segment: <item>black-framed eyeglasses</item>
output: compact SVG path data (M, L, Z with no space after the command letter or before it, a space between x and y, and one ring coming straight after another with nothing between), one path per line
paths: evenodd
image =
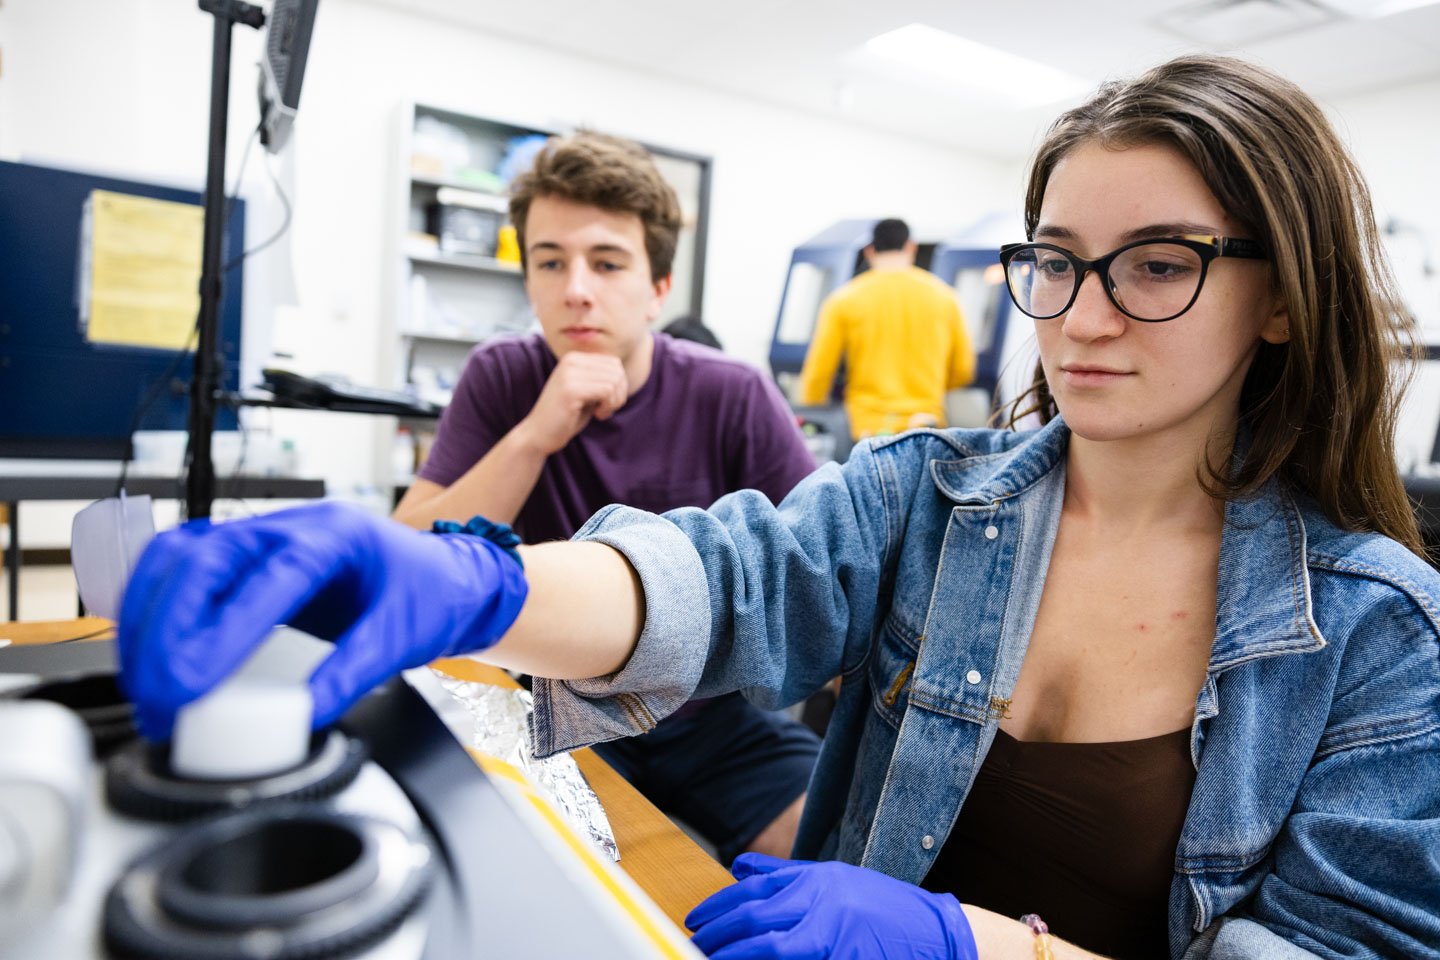
M1211 261L1218 258L1266 259L1266 254L1256 241L1207 235L1186 235L1131 242L1098 259L1088 260L1050 243L1017 243L1001 246L1000 255L1010 294L1018 308L1033 319L1053 319L1070 309L1088 272L1096 272L1110 301L1125 315L1143 322L1171 321L1185 312L1197 301Z

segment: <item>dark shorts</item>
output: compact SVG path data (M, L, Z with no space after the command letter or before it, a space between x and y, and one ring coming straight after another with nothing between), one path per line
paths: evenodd
M689 824L716 848L718 860L727 865L766 827L806 790L820 745L819 736L784 712L762 710L737 693L690 704L646 734L598 745L593 749L609 764L661 810Z

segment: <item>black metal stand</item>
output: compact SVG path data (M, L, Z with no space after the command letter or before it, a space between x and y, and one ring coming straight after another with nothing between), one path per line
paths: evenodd
M218 348L218 318L223 286L222 242L225 222L225 193L224 188L232 27L237 23L259 29L266 20L262 9L240 0L199 0L200 9L215 16L212 62L208 163L204 202L205 206L197 345L191 386L188 422L188 468L186 482L186 515L191 519L210 516L214 497L215 477L211 446L222 364Z

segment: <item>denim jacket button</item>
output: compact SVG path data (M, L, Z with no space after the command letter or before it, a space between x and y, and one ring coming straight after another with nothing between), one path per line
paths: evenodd
M977 670L971 669L966 675L966 680L971 684L977 684L981 681L982 677L981 673Z
M932 849L935 841L932 835L925 835L921 840L921 845L923 849L928 850Z
M984 532L985 537L992 540L998 537L999 532L997 527L993 525L988 525Z

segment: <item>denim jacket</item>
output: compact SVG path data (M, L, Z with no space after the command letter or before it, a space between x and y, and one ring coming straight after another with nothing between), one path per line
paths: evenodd
M643 631L627 666L609 677L537 684L533 742L541 755L644 731L688 699L739 690L768 708L796 703L837 675L844 680L813 778L795 850L797 857L845 860L918 884L939 852L996 732L1001 701L1011 697L1033 628L1061 510L1068 431L1058 419L1039 431L921 430L858 445L845 466L827 465L799 485L777 509L752 490L731 494L706 511L689 508L658 516L619 506L606 507L576 535L618 548L638 572L647 598ZM1196 700L1190 744L1197 779L1175 856L1169 907L1171 954L1174 958L1440 957L1440 574L1382 535L1341 532L1310 501L1272 482L1254 498L1229 502L1222 537L1214 640L1206 680Z

